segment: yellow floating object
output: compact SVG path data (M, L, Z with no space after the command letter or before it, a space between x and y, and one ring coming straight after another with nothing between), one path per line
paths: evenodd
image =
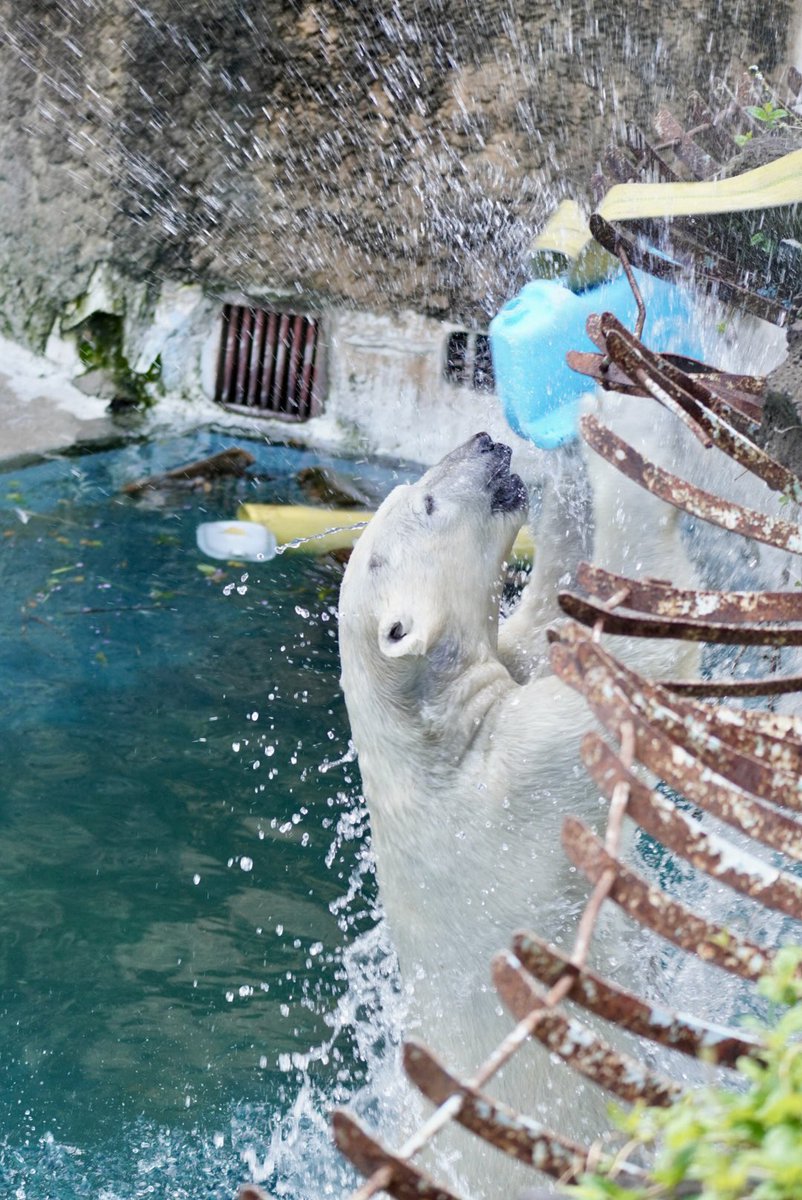
M560 203L533 241L532 247L533 251L547 251L564 255L570 258L575 258L581 250L588 237L588 218L582 207L574 200L566 199Z
M802 203L802 150L797 150L747 172L722 179L686 182L618 184L609 190L599 207L599 212L608 221L740 212Z
M802 150L797 150L743 173L722 179L649 183L636 182L614 185L598 205L598 213L609 222L744 212L802 204ZM571 267L570 286L583 288L600 282L620 266L617 260L600 247L590 235L587 218L577 202L565 200L556 208L532 244L535 275L541 263L546 265L546 274L552 273L547 261L549 254L562 256Z
M361 530L360 526L374 515L371 510L349 509L325 509L315 506L245 503L238 509L237 518L266 526L275 536L279 546L305 539L315 539L295 546L288 546L287 551L311 554L323 554L352 547Z
M289 545L286 551L319 555L352 547L361 532L361 526L372 518L374 511L357 509L325 509L314 506L246 503L240 506L236 519L264 525L272 532L280 546L299 541L297 546ZM531 561L534 554L534 543L529 529L525 526L517 536L513 550L515 558Z

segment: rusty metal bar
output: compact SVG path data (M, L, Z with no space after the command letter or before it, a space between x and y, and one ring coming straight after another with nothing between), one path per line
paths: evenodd
M240 332L243 314L241 307L229 306L228 338L225 367L225 389L224 396L227 402L233 402L235 397L240 338Z
M533 1119L519 1114L509 1107L464 1083L444 1068L434 1055L418 1042L409 1041L404 1044L404 1068L410 1078L424 1095L435 1105L441 1105L457 1094L462 1100L455 1119L466 1128L511 1156L565 1183L574 1182L587 1168L587 1151L579 1144L555 1134ZM626 1173L632 1179L642 1177L642 1173L631 1170Z
M230 375L230 363L232 335L232 309L230 305L224 305L221 317L221 329L215 390L215 399L219 402L224 402L228 395L228 383Z
M267 315L264 310L255 310L251 345L250 360L248 370L248 384L245 402L248 407L257 407L264 357L265 334Z
M631 788L627 814L648 833L699 870L763 905L797 919L802 912L802 884L792 876L767 865L764 861L718 836L706 833L698 821L675 806L667 797L649 789L624 767L617 755L596 735L588 734L583 741L581 753L583 762L602 792L609 797L617 783L625 783Z
M380 1188L398 1200L460 1200L454 1194L436 1183L420 1169L400 1155L394 1155L368 1134L350 1114L343 1110L335 1110L331 1116L334 1138L338 1147L365 1176L372 1176L379 1171L383 1172Z
M655 729L743 790L780 807L802 809L802 777L799 770L800 747L788 740L767 735L755 735L755 731L728 727L722 735L714 709L708 710L689 700L684 700L624 668L618 661L605 653L597 644L576 639L576 662L580 679L594 669L599 671L600 686L617 686L638 715ZM552 660L555 668L568 683L571 675L563 673L564 666L556 653ZM575 637L579 627L565 629L566 637ZM584 690L584 682L574 684L580 691ZM739 746L749 747L745 752Z
M538 1011L543 1015L531 1031L551 1052L559 1055L575 1070L628 1103L639 1101L654 1106L667 1106L677 1100L683 1090L676 1082L654 1072L634 1058L616 1051L588 1028L558 1009L544 1008L545 994L538 991L532 980L509 954L501 953L494 958L491 965L494 986L515 1019L519 1021Z
M639 288L624 247L620 247L618 253L624 272L636 302L637 312L635 327L635 336L639 341L642 335L646 317L646 310L642 295Z
M604 617L605 631L610 634L637 637L671 638L717 644L792 646L802 645L802 625L795 626L774 624L756 625L745 622L735 623L704 621L678 617L660 616L626 611L618 608L610 612L602 602L596 602L573 592L563 591L558 596L560 607L569 616L585 625L594 626L600 617Z
M631 344L615 329L605 330L608 350L611 360L631 379L638 383L640 387L675 415L701 443L707 449L713 444L713 437L703 420L701 411L687 396L670 381L662 377L656 378L657 372L649 369L645 359L637 353L640 343Z
M583 823L569 816L563 823L562 844L570 860L595 884L606 871L614 872L615 876L609 897L632 918L680 948L721 969L756 983L772 965L775 955L771 950L738 937L725 926L703 920L686 906L668 898L660 889L651 885L620 861L607 853L602 844Z
M259 398L259 406L263 409L270 409L271 401L277 349L278 314L269 311L265 339L265 351Z
M279 412L283 410L286 393L286 371L288 348L288 336L291 317L287 314L280 314L278 327L273 384L270 400L270 407L272 411Z
M570 997L572 1002L638 1036L643 1037L688 1056L701 1058L716 1065L735 1068L738 1059L746 1055L760 1058L764 1046L762 1041L741 1030L735 1030L705 1022L693 1016L647 1003L632 993L611 983L589 969L572 967L569 957L533 933L521 931L514 935L512 946L513 954L526 970L548 988L569 973L574 977Z
M802 675L789 675L787 676L768 676L764 678L752 678L736 680L663 680L663 686L676 694L698 697L757 697L774 696L802 691Z
M640 716L620 691L597 670L583 677L575 657L566 646L552 647L552 664L560 678L585 694L592 709L602 724L617 736L624 721L630 720L634 728L635 754L639 761L692 802L732 827L794 860L802 863L802 825L787 814L776 810L727 780L712 767L706 766L684 748L658 731Z
M239 332L238 356L236 378L234 386L234 403L241 406L246 404L248 377L254 315L254 309L243 307Z
M309 318L305 334L299 398L299 414L304 417L310 416L312 407L312 396L314 384L314 369L317 345L317 325L314 319Z
M711 591L675 588L666 581L651 579L638 581L583 561L577 568L577 582L586 592L604 602L608 601L625 587L627 591L626 608L658 615L687 617L693 619L712 619L732 622L747 621L802 621L802 592L724 591Z
M695 263L672 262L640 244L632 237L624 233L619 226L610 224L598 212L591 214L589 224L592 235L607 251L617 257L622 247L632 264L645 270L656 277L679 283L686 280L690 269L696 284L708 291L714 291L718 297L781 327L787 323L789 310L781 303L753 292L735 282L735 275L730 268L726 275L706 270ZM680 238L677 230L672 230L673 242L678 243ZM698 261L702 256L698 247L694 247Z
M567 351L566 358L567 365L578 373L588 376L605 389L629 395L644 395L644 389L638 384L631 381L615 364L610 361L609 356L586 351L572 351Z
M678 508L727 530L796 554L802 554L802 530L789 522L777 519L729 502L703 490L651 463L591 415L586 415L580 419L581 432L590 446L623 474L650 492Z
M304 316L295 316L292 320L291 330L289 338L289 361L287 377L286 396L284 406L284 412L297 414L298 408L297 384L299 376L299 367L302 366L303 346L302 336L304 323Z
M602 325L611 358L626 375L632 376L667 407L671 407L701 440L707 439L706 444L714 444L731 458L762 480L773 490L786 495L798 502L802 501L802 483L798 476L727 424L728 416L722 405L709 399L707 403L717 419L712 421L701 403L691 394L685 383L690 377L675 369L638 343L620 322L610 314L603 314Z

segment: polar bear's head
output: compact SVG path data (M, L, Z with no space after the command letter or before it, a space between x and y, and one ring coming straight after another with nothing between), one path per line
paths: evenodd
M385 500L358 541L346 571L340 595L340 631L344 686L349 669L383 668L382 674L419 669L422 663L432 659L455 666L466 652L475 655L496 648L501 567L527 514L527 491L519 476L510 473L510 448L481 432L429 469L416 483L399 486Z

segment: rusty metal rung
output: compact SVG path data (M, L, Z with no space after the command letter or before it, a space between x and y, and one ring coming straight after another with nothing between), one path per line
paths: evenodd
M696 955L704 961L752 982L757 982L773 963L774 955L771 950L738 937L724 926L703 920L685 905L668 898L662 890L648 883L619 860L607 853L602 844L581 821L567 816L563 824L562 844L571 862L582 870L592 883L597 883L606 871L614 874L610 897L628 915L680 948Z
M406 1042L404 1048L404 1065L406 1072L422 1093L437 1106L457 1095L462 1099L455 1118L459 1123L516 1159L566 1183L576 1181L587 1167L587 1151L579 1144L554 1133L535 1120L524 1116L459 1080L444 1068L425 1046L417 1042ZM626 1173L633 1180L643 1177L641 1172L631 1170Z
M560 1009L545 1006L545 995L512 955L503 952L494 958L491 964L493 982L504 1003L518 1022L537 1012L542 1016L531 1032L553 1053L557 1054L583 1075L627 1103L641 1102L653 1106L668 1106L680 1096L683 1090L676 1082L651 1070L634 1058L616 1051L600 1037Z
M436 1183L419 1168L406 1159L393 1154L384 1148L379 1141L369 1135L352 1115L343 1110L335 1110L331 1117L334 1139L338 1147L365 1176L370 1176L377 1172L382 1172L382 1190L399 1200L460 1200L454 1194Z
M598 669L583 676L576 655L567 647L559 644L552 647L551 660L556 673L570 686L583 691L598 720L615 736L627 722L632 726L635 758L689 800L732 827L796 861L802 861L802 824L789 815L774 808L721 774L716 763L707 765L636 711L621 688L616 686L610 676Z
M695 620L711 619L732 622L784 621L802 621L802 592L716 591L674 588L667 581L650 579L638 581L583 561L577 570L577 581L585 592L605 603L625 589L627 593L625 603L627 608L658 616L685 617Z
M802 881L776 868L769 867L765 862L723 838L706 833L698 821L681 810L660 792L650 790L633 775L598 735L590 734L582 741L582 761L606 797L610 798L617 783L626 783L629 788L628 816L667 848L710 876L763 905L796 918L802 910Z
M586 968L578 969L572 965L569 957L533 933L521 931L513 936L512 952L526 970L547 987L551 987L567 973L574 979L569 998L586 1009L632 1033L687 1056L700 1058L720 1066L734 1068L739 1058L747 1055L760 1058L764 1043L744 1032L715 1025L692 1016L644 1001L632 993Z
M690 514L724 529L796 554L802 554L802 532L798 526L727 501L701 489L645 459L640 453L602 424L590 413L580 419L581 434L592 448L625 476L668 503Z

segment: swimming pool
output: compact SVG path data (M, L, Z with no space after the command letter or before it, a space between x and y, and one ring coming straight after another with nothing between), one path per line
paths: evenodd
M239 501L300 502L296 471L311 464L333 465L382 493L407 474L398 465L336 462L298 449L205 432L68 456L0 473L0 700L3 749L0 758L0 947L0 1192L24 1200L36 1197L228 1196L252 1169L279 1195L309 1195L309 1138L324 1154L327 1103L349 1098L364 1078L371 1042L387 1037L394 983L383 949L372 947L375 889L364 846L366 825L339 686L335 610L341 570L331 562L287 554L264 564L210 563L195 548L197 523L234 515ZM123 484L237 444L256 455L255 479L220 481L209 492L174 489L137 499L120 494ZM365 1000L352 992L344 960L364 940ZM346 1177L334 1150L316 1165L318 1195ZM372 1005L389 1011L355 1035L352 1017Z

